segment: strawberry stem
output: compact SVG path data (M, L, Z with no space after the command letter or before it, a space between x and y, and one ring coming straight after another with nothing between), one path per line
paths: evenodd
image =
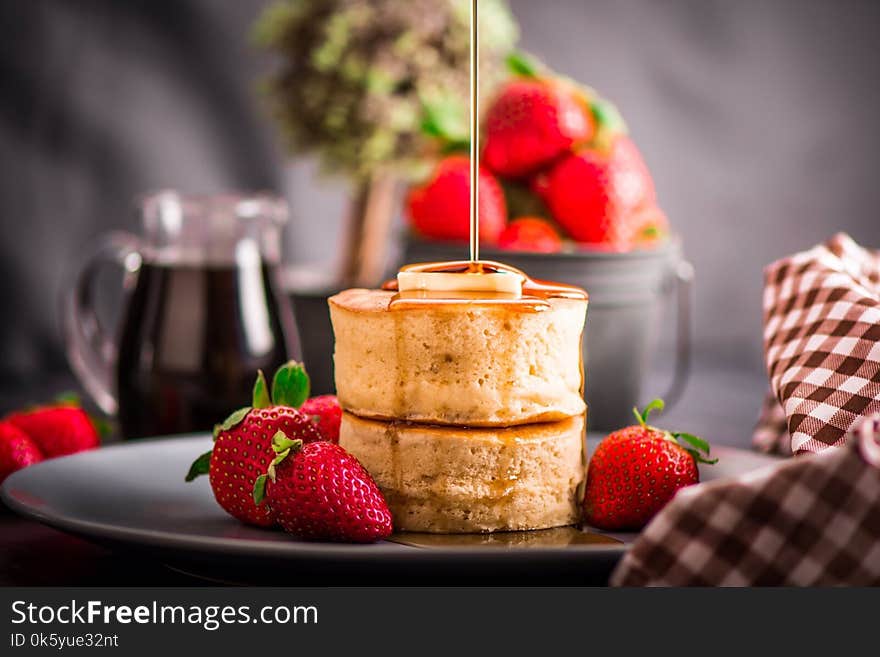
M253 497L255 504L259 506L265 497L265 491L267 483L267 479L274 482L276 477L276 466L283 462L291 453L295 454L301 450L304 442L300 439L289 439L284 432L280 430L275 433L272 439L272 448L276 455L272 462L269 465L265 474L259 476L255 481L253 489Z
M697 463L714 464L718 462L717 458L711 460L706 458L710 455L710 444L704 439L689 433L664 431L665 438L678 442L692 456ZM637 407L633 407L633 412L641 427L651 429L647 424L649 415L653 411L662 412L665 407L664 401L658 398L653 400L640 412Z
M272 447L274 452L279 455L288 453L291 449L295 449L297 452L302 446L302 440L298 439L289 439L283 431L279 430L275 434L272 439Z
M640 413L637 407L633 407L633 412L639 423L642 427L646 427L649 415L654 410L661 412L665 409L665 403L660 398L652 400Z

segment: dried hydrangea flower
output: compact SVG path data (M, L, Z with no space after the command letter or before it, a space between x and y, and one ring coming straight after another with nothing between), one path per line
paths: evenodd
M469 1L463 0L282 0L268 7L255 26L256 42L280 57L278 69L265 81L272 109L292 153L317 153L325 170L347 174L363 181L382 166L407 177L421 173L435 145L428 135L432 124L442 121L445 133L467 138L467 119L469 36ZM481 85L485 94L504 77L503 58L513 49L519 30L504 0L480 0Z

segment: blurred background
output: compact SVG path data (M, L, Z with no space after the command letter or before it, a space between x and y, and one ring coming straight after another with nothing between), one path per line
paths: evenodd
M761 351L762 267L844 230L865 246L878 246L880 133L875 124L880 112L880 59L876 55L880 3L854 0L666 0L555 0L551 3L510 0L521 31L520 45L560 72L591 85L618 104L654 176L660 201L696 269L695 372L683 402L670 413L670 421L720 442L746 445L766 387ZM349 190L344 181L322 176L312 158L288 158L257 89L258 78L273 65L271 57L251 45L249 26L266 5L259 0L213 1L7 0L0 4L4 38L0 43L0 232L0 295L5 319L0 325L0 412L19 404L30 390L70 387L59 330L58 300L85 245L111 227L139 230L133 200L145 191L165 187L200 193L235 189L275 191L289 199L292 217L285 244L285 261L301 269L326 270L339 265L341 232ZM664 388L671 360L670 349L661 349L648 390Z

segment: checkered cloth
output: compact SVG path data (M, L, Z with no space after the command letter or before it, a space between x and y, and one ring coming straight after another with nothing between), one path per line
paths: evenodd
M818 452L828 447L841 445L855 425L866 416L880 412L880 252L863 249L846 235L839 234L825 244L774 263L765 271L764 314L765 354L772 392L781 405L790 438L790 451L794 453ZM772 440L773 419L781 414L768 401L755 437L756 447L779 452L779 441Z
M650 523L611 577L615 585L880 585L880 323L880 253L863 249L845 235L837 235L826 244L777 262L766 269L764 348L772 387L754 435L755 446L765 451L813 455L727 480L721 480L680 491L670 504Z
M868 419L854 431L854 440L839 449L830 449L813 457L788 460L781 465L760 469L731 481L719 480L680 491L669 505L650 523L612 575L611 583L618 586L671 585L799 585L880 585L880 442L880 416Z
M784 411L778 400L771 390L766 394L759 418L753 433L753 445L760 452L791 456L791 441L788 430L788 421Z

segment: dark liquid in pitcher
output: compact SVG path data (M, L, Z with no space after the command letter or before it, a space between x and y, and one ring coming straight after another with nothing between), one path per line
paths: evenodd
M277 295L273 269L261 264L251 267L166 265L145 263L141 269L123 321L117 368L119 415L122 434L126 438L208 430L237 408L249 405L257 369L263 369L269 377L280 364L297 355L288 351L297 348L290 309L286 299Z

